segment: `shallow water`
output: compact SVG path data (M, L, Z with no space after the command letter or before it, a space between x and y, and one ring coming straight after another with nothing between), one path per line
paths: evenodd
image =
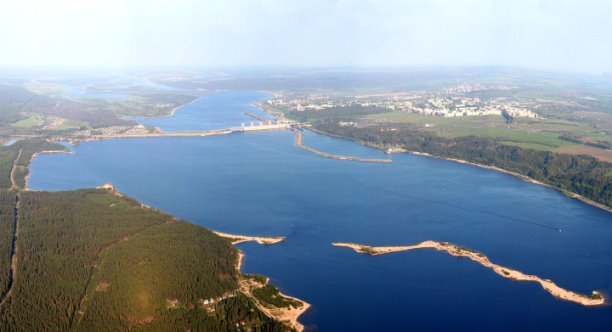
M314 306L302 319L303 324L321 331L356 330L575 330L612 328L612 310L610 306L590 308L556 299L534 283L512 282L473 262L430 250L415 251L372 257L330 246L336 241L386 245L412 244L427 239L453 242L485 253L493 262L553 280L562 287L585 293L598 289L609 295L612 285L612 220L609 213L567 197L553 190L526 182L505 174L453 162L412 155L394 155L392 164L372 164L322 158L294 146L292 133L285 131L234 134L223 136L110 140L84 143L73 148L75 154L40 155L31 166L29 187L34 189L61 190L96 186L108 181L130 196L197 224L222 231L253 235L287 236L285 242L270 247L247 243L238 246L246 253L244 272L265 274L285 292L310 302ZM164 131L197 130L231 126L254 108L249 103L266 95L246 92L220 94L203 98L178 111L174 117L153 119ZM345 141L306 132L304 143L320 150L358 156L377 158L385 156L382 152Z

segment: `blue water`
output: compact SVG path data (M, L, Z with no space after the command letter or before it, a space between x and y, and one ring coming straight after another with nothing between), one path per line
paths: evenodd
M175 113L173 117L141 118L132 118L144 125L158 127L164 132L197 131L201 131L213 129L222 129L235 127L239 127L243 122L248 125L252 122L258 123L259 121L244 114L248 112L264 118L272 119L269 115L253 105L254 102L264 100L270 95L259 92L224 92L200 98L191 103L181 107Z
M271 246L246 243L239 246L246 254L244 272L265 274L285 292L308 301L314 306L300 321L317 331L448 330L612 330L612 306L590 308L556 299L535 284L507 280L473 262L430 250L415 251L372 257L330 246L335 241L388 245L410 244L429 239L454 242L484 252L493 262L553 280L562 287L585 293L598 289L609 295L612 288L612 219L609 213L584 204L545 187L534 185L501 173L447 161L411 155L393 155L393 164L370 164L322 158L294 147L292 133L284 131L198 137L110 140L85 143L73 148L75 153L41 155L32 162L29 186L34 189L61 190L95 186L111 181L121 192L199 225L222 231L245 234L286 236L286 242ZM261 98L257 93L226 93L207 97L178 111L175 117L158 119L165 130L194 130L212 127L210 112L214 112L214 125L224 126L234 121L248 106L249 100ZM382 157L383 153L353 143L306 132L305 143L322 150L367 157Z

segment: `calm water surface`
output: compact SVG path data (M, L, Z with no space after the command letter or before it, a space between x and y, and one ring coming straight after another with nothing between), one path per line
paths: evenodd
M426 330L612 330L612 306L589 308L555 299L534 283L512 282L473 262L430 250L415 251L372 257L330 246L335 241L388 245L412 244L427 239L452 242L486 253L493 262L551 279L563 287L585 293L598 290L610 295L612 283L612 219L609 213L568 198L557 192L504 174L451 162L412 155L393 155L393 164L370 164L322 158L294 147L292 133L285 131L276 131L196 138L122 139L85 143L75 147L72 155L53 154L40 156L32 163L29 186L34 189L59 190L98 186L105 181L112 182L121 192L199 225L222 231L245 234L286 236L286 242L271 246L246 243L239 246L246 254L244 272L265 274L286 293L307 300L314 308L301 318L304 324L319 331ZM152 119L149 125L160 125L164 131L196 130L232 126L244 119L244 112L256 111L250 102L266 97L261 93L241 92L204 97L177 112L175 117ZM305 143L321 150L366 157L384 157L381 152L352 143L306 132Z
M264 100L270 95L259 92L227 92L212 95L197 99L193 102L182 107L171 117L143 118L131 118L145 125L158 127L164 132L198 131L236 127L240 126L243 121L247 126L252 122L256 123L259 121L244 114L249 113L265 118L271 118L268 114L253 106L253 102Z

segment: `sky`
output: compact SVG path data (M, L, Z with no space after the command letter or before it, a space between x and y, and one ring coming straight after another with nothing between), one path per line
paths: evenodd
M238 66L358 67L501 66L593 73L612 72L612 0L302 0L18 0L0 0L0 66L86 66L90 67L175 66L221 67Z

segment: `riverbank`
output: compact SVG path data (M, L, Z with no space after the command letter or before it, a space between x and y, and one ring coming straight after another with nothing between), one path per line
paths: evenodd
M186 103L180 105L172 109L169 114L165 114L150 116L130 116L122 117L122 119L132 120L143 119L152 119L169 117L173 117L178 109L189 105L193 103L202 97L203 96L194 96L193 95L194 99Z
M267 277L263 282L252 278L244 277L239 281L240 291L253 300L259 310L265 313L267 316L284 323L293 329L300 332L304 331L304 326L298 320L300 316L308 310L311 306L309 303L297 298L289 296L279 291L278 295L287 301L295 302L300 304L295 306L291 305L283 307L275 307L263 304L254 294L254 290L259 289L268 285L269 279ZM238 259L242 262L242 257Z
M521 174L503 169L495 166L475 163L460 159L442 157L431 155L431 154L413 151L403 151L406 153L439 159L446 160L478 167L481 168L492 170L513 176L530 183L547 187L548 188L556 190L569 197L579 200L584 203L588 204L612 213L612 208L597 202L591 200L585 197L567 190L550 185ZM391 153L397 153L396 151Z
M429 248L444 252L456 257L465 257L483 266L492 270L497 274L503 277L516 281L530 281L539 283L543 289L555 297L564 300L587 306L596 306L606 304L606 300L601 293L593 290L592 295L586 295L578 293L562 288L557 285L550 279L543 279L537 276L525 274L523 272L493 263L483 254L470 249L446 242L442 242L427 240L414 245L404 246L372 246L350 243L334 242L333 246L350 248L359 253L366 254L374 256L396 252L407 251L418 249Z
M74 152L67 149L65 150L45 150L33 153L30 159L25 167L27 167L28 169L28 173L24 178L24 186L23 190L31 190L28 188L29 172L29 167L34 159L40 154L74 154Z
M492 170L510 175L531 183L543 186L560 192L566 196L580 201L587 204L612 213L612 208L597 202L578 194L565 189L559 188L549 184L542 182L519 173L507 170L494 166L476 163L461 159L451 158L439 156L424 152L412 151L397 147L391 148L360 140L342 136L319 130L315 128L309 127L309 130L319 134L341 139L352 141L356 143L376 149L385 151L386 153L391 154L405 153L439 159L446 160Z
M238 249L238 257L235 265L238 272L243 276L239 282L240 291L253 300L259 309L267 315L272 318L287 324L292 328L298 331L304 331L304 326L298 320L300 316L310 308L310 304L300 299L289 296L279 291L278 295L287 300L300 303L296 306L274 307L263 303L253 294L253 290L267 286L270 280L266 276L265 280L259 280L255 278L250 278L244 275L241 271L244 253ZM224 238L230 239L234 245L244 242L255 242L262 245L271 245L284 241L285 237L262 237L239 235L213 231L217 235Z

